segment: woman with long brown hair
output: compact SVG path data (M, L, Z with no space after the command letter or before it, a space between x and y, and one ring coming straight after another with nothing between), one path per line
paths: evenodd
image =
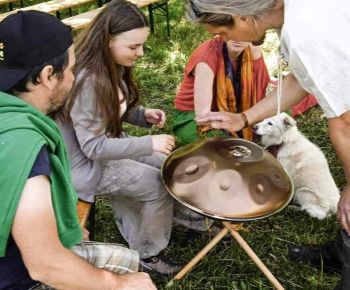
M139 137L130 136L123 132L122 125L125 122L144 127L152 126L163 127L166 119L164 112L158 109L146 109L139 105L139 91L132 74L132 67L136 60L143 56L143 45L149 34L148 20L133 3L123 0L114 0L107 5L86 30L79 35L76 42L76 82L71 92L62 117L59 123L68 148L71 160L73 180L76 190L82 200L93 202L94 194L109 193L117 226L131 249L137 250L145 266L161 273L168 274L178 271L179 267L166 262L160 254L169 242L173 215L173 201L161 184L159 169L166 155L170 153L176 144L171 135L151 135Z

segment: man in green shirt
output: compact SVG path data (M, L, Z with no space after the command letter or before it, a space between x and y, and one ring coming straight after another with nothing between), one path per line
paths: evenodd
M0 22L0 198L0 289L139 289L151 290L156 289L148 275L144 273L137 273L139 260L137 253L122 246L89 242L81 242L82 234L79 224L76 210L77 196L71 184L70 166L66 150L59 131L54 121L46 115L61 109L74 80L73 69L75 61L73 41L69 29L53 16L37 11L20 12L10 16Z

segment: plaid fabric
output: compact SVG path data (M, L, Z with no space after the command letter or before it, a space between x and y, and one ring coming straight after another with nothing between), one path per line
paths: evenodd
M78 255L90 263L98 267L115 273L122 274L130 273L138 271L139 263L139 256L137 252L129 249L123 245L115 244L110 244L95 242L85 241L80 244L72 247L71 250ZM51 289L55 289L53 288L42 284L38 284L33 287L29 290Z

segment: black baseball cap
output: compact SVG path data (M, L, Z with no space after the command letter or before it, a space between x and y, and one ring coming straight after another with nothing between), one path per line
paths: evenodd
M73 41L69 27L65 25L55 17L49 14L39 11L29 10L27 11L20 11L5 18L0 24L0 91L6 91L10 89L29 73L32 68L62 54L72 45Z

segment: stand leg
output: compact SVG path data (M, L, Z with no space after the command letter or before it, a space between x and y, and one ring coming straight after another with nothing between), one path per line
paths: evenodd
M183 278L187 273L191 271L194 266L215 246L228 232L228 229L225 227L202 249L185 267L170 281L168 283L165 287L169 287L173 286L174 280L179 280Z
M228 222L223 222L224 226L228 229L229 229L232 235L240 245L243 249L254 262L261 271L271 283L277 290L284 290L283 286L278 281L269 270L255 253L246 242L240 235L236 229L235 226Z

